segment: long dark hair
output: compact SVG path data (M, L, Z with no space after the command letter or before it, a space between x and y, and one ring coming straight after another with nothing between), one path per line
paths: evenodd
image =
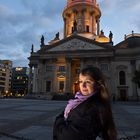
M102 126L102 136L104 140L117 140L117 134L115 124L113 118L111 106L110 101L110 97L107 86L105 80L105 78L102 72L99 68L91 66L89 67L87 67L81 70L81 74L86 76L87 75L91 77L94 81L94 86L96 86L97 93L100 101L103 105L100 109L99 114Z

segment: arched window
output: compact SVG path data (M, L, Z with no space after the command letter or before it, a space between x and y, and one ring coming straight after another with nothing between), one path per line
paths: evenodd
M124 71L120 71L119 74L119 81L120 85L126 85L126 81L125 72Z

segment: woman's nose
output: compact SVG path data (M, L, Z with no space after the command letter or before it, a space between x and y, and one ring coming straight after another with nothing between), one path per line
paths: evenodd
M82 85L84 87L86 87L86 82L83 82Z

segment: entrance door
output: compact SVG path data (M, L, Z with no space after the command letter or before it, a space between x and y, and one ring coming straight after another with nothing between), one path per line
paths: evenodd
M122 101L126 101L127 100L127 96L126 89L120 89L120 100Z

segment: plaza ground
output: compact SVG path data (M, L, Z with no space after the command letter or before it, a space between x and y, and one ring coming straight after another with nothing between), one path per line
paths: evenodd
M62 111L65 106L67 102L68 101L56 101L44 100L22 99L0 99L0 140L52 140L52 129L53 123L57 114ZM116 125L117 127L118 134L118 138L121 140L140 140L140 102L114 102L116 103L112 103L113 117L114 115Z

